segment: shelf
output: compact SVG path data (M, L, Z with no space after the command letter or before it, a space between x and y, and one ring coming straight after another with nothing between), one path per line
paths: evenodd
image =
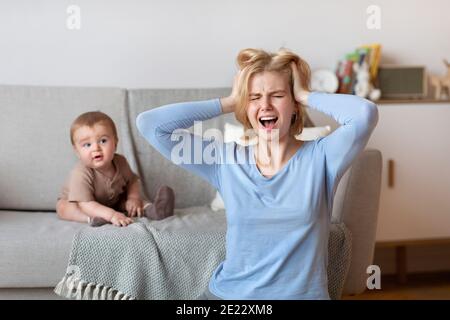
M384 104L413 104L432 103L450 103L450 100L437 100L429 98L424 98L426 99L382 99L374 102L379 105Z
M439 238L435 239L429 239L407 240L385 241L376 241L376 247L379 248L385 248L403 246L417 246L438 245L449 245L450 243L450 238Z

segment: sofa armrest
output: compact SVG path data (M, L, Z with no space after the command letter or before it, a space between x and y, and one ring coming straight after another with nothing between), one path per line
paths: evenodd
M368 266L372 264L375 244L380 193L381 183L382 161L382 156L380 151L375 149L367 149L362 152L342 178L335 195L333 210L333 221L338 222L343 222L350 231L352 238L352 258L343 294L358 294L363 292L366 288L366 281L369 275L366 272Z

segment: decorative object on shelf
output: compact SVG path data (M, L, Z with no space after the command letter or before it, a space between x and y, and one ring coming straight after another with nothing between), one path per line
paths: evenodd
M382 94L382 98L387 99L422 99L427 97L427 91L426 70L424 66L393 65L383 65L379 68L377 80Z
M338 79L334 72L330 70L326 69L317 69L312 72L311 79L311 87L313 91L317 91L330 93L334 93L338 90L339 83Z
M354 52L347 54L343 60L339 61L336 73L339 82L338 93L349 94L356 94L372 100L378 100L380 97L380 91L375 87L377 76L379 63L381 55L381 45L377 43L376 44L366 45L357 48Z
M353 69L356 74L356 83L354 87L354 94L364 98L368 98L373 101L379 100L381 93L380 89L375 89L370 79L369 66L364 60L361 64L353 64Z
M443 93L447 95L447 99L450 99L450 66L449 62L445 59L443 61L447 68L447 73L445 76L431 75L430 78L431 84L434 88L434 97L436 100L445 99L445 96L443 99Z

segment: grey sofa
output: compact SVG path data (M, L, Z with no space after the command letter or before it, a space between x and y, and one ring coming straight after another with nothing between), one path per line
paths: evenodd
M215 190L203 180L169 163L140 137L134 125L136 116L144 110L171 102L206 99L226 95L230 89L151 89L127 90L116 88L43 87L22 86L0 86L0 299L18 298L45 299L59 298L51 291L61 279L66 269L73 236L79 230L88 226L84 224L59 220L55 212L55 202L64 180L76 160L71 148L69 137L69 127L75 117L85 111L100 110L109 114L118 126L119 136L119 152L126 156L134 170L141 176L144 190L150 198L154 197L156 189L162 184L172 185L176 194L176 206L179 211L189 207L197 207L201 210L210 211L209 205L215 195ZM381 153L377 150L365 150L343 177L339 185L334 202L333 223L344 222L352 235L352 254L343 294L358 294L365 290L367 276L366 269L372 263L378 207L381 173ZM204 129L214 127L222 129L225 122L236 122L231 114L204 122Z

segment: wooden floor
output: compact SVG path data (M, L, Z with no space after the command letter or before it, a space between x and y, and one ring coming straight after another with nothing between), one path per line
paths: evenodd
M450 272L443 273L433 273L408 275L406 284L399 284L394 276L386 276L381 278L381 290L367 290L362 294L355 296L346 296L342 298L345 300L450 300Z

